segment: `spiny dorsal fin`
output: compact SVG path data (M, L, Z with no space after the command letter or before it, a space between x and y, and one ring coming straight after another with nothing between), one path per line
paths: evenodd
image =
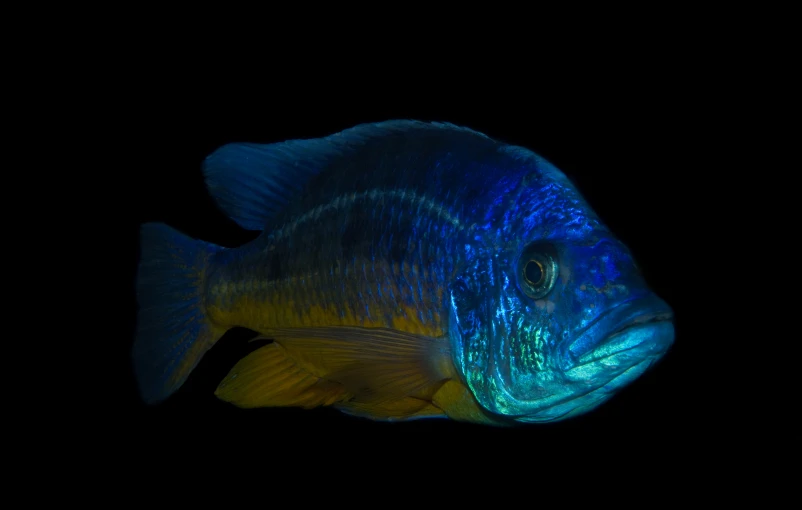
M309 180L339 158L347 158L353 151L374 141L392 135L407 133L411 135L435 131L449 131L467 133L487 139L483 134L447 123L427 122L408 120L395 120L376 123L363 124L323 138L289 141L271 144L233 143L222 146L205 159L203 169L207 185L212 196L227 215L245 229L254 230L263 230L267 221L288 203L298 197Z

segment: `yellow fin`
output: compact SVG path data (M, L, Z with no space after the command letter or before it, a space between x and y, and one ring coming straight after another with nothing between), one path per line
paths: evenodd
M239 361L220 384L215 392L218 398L243 408L266 407L283 407L287 406L309 408L329 405L349 397L343 385L320 378L310 373L295 362L281 345L273 343L256 350Z
M432 387L453 375L448 339L428 337L386 328L334 327L272 330L263 334L284 346L290 356L311 373L342 384L357 405L388 403L388 410L392 408L391 401L399 401L407 397L425 398L431 395ZM398 404L405 409L410 406Z
M384 421L408 420L424 418L447 417L443 411L427 401L412 397L405 397L405 398L384 402L365 403L354 401L334 404L337 408L348 414Z
M443 410L448 417L457 421L484 424L489 424L501 426L512 425L499 418L494 417L483 409L473 396L468 388L458 380L452 379L443 384L434 395L432 400L434 405Z

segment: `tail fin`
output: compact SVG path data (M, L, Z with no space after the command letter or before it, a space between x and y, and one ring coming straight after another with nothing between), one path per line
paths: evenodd
M150 404L165 400L182 385L203 356L219 339L226 330L212 325L206 315L203 303L203 283L211 254L224 248L192 239L161 223L143 224L140 234L141 253L137 283L139 307L136 334L132 354L135 373L143 400Z

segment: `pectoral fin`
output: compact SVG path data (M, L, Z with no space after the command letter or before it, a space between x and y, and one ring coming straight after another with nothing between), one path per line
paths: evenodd
M385 328L329 327L273 330L268 335L286 348L288 353L311 372L331 381L335 381L343 385L354 401L362 403L385 403L409 397L425 398L431 395L441 383L452 375L448 340L444 338L432 338Z
M474 423L478 423L501 426L508 426L512 424L499 417L495 417L483 410L471 393L469 389L457 379L452 379L443 384L434 395L432 401L435 406L440 409L450 418L459 421Z
M288 406L310 407L333 405L349 414L380 420L403 420L446 415L430 401L442 384L454 375L447 338L431 338L385 328L329 327L272 330L263 333L263 337L272 338L275 342L253 352L240 361L218 387L216 396L241 407Z
M284 348L275 342L256 350L238 362L220 384L215 392L218 398L243 408L266 407L297 407L310 408L329 405L349 397L343 385L320 378L308 372L289 356Z

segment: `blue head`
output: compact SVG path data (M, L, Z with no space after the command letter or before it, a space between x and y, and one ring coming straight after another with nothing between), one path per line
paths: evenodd
M450 332L455 364L479 403L490 412L522 422L555 421L590 411L639 376L665 353L674 340L671 308L647 287L628 249L602 224L567 178L550 164L526 150L507 147L499 151L498 180L470 209L481 212L475 242L466 247L467 261L450 286Z

